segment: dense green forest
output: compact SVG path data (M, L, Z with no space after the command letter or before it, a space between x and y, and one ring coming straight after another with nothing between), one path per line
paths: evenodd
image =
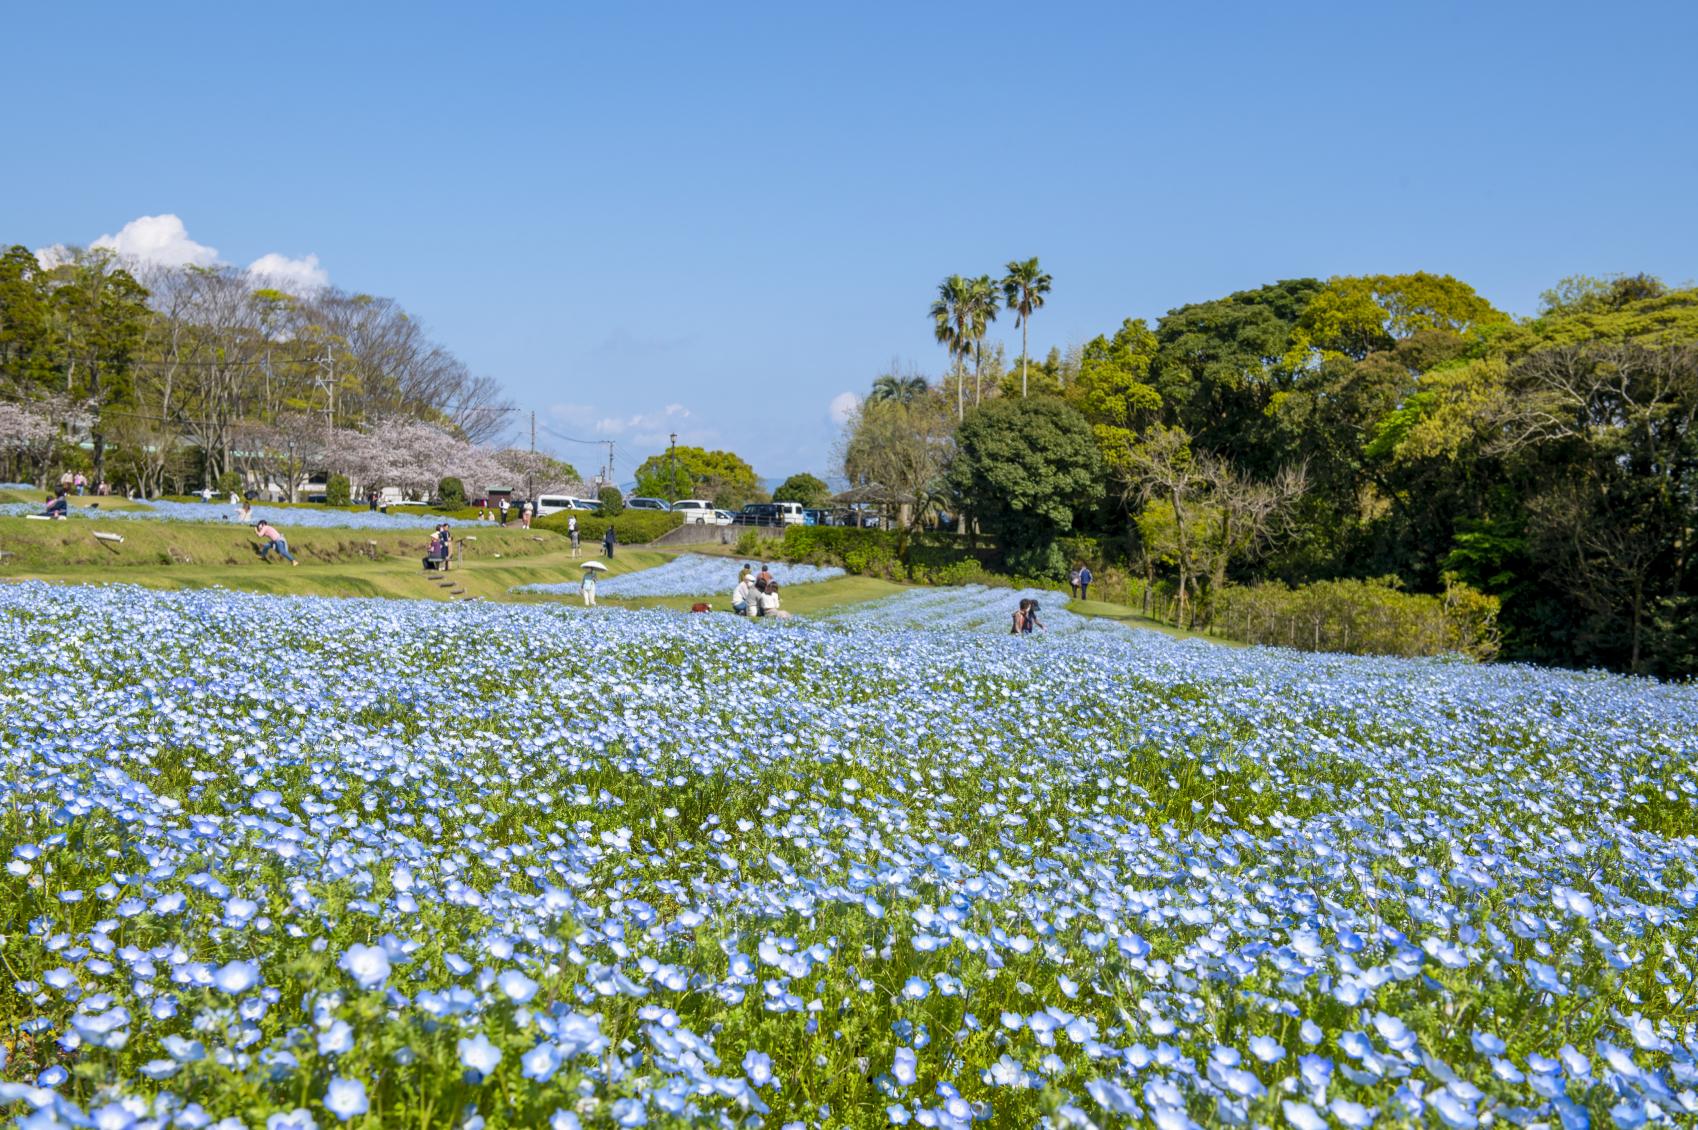
M1501 657L1677 676L1698 671L1698 568L1693 555L1698 499L1698 293L1643 276L1568 280L1545 294L1538 316L1517 321L1453 277L1423 274L1284 281L1173 309L1152 326L1136 318L1072 351L1006 365L982 340L996 310L991 279L947 278L931 311L953 367L937 385L915 374L888 373L877 380L844 439L843 468L862 497L883 501L914 533L948 511L995 539L1008 572L1054 576L1079 552L1076 534L1095 535L1094 552L1176 595L1180 622L1204 625L1248 585L1374 578L1411 593L1484 593L1498 600ZM1035 271L1033 262L1010 264L1007 307L1030 318L1014 267Z

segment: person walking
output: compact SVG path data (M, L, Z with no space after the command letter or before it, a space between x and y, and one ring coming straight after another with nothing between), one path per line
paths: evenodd
M603 542L604 556L608 559L614 559L615 553L616 538L614 527L610 521L603 535Z
M260 519L255 524L256 535L264 542L260 551L260 560L269 560L269 553L275 549L281 558L288 560L295 567L300 563L294 558L289 549L286 540L277 529L264 519Z
M68 494L73 487L75 475L70 471L66 470L61 474L59 485L62 493Z
M568 519L568 531L571 549L571 556L576 559L580 554L580 533L575 515L570 515Z
M507 524L509 514L510 504L509 499L505 496L500 499L499 505L500 523L503 527Z
M1076 599L1079 595L1079 591L1081 575L1081 566L1076 564L1071 570L1069 574L1070 596Z
M531 528L531 523L533 512L533 507L530 500L525 500L522 505L520 513L521 527L527 530Z
M596 607L595 593L596 589L595 570L585 569L580 586L585 607Z
M73 478L73 483L77 495L81 496L85 494L87 485L87 479L81 471L77 471Z
M1079 595L1081 600L1089 600L1088 589L1094 578L1088 566L1082 564L1078 572L1078 579Z

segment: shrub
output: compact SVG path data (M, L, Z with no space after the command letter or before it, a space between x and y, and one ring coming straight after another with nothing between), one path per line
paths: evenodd
M625 509L623 493L616 487L609 485L601 488L598 495L602 505L599 513L608 517L616 517L623 513Z
M1213 628L1229 638L1302 650L1402 656L1427 656L1458 652L1485 661L1498 651L1497 599L1452 582L1443 596L1401 592L1393 578L1331 580L1290 588L1274 581L1249 587L1229 586L1215 596Z
M457 477L444 477L439 481L437 493L439 507L447 509L458 509L466 505L466 494L462 480Z
M326 488L326 504L333 506L349 506L351 501L351 484L349 478L342 474L333 474L328 478Z
M231 494L240 494L244 487L243 477L238 471L227 471L218 476L216 487L219 494L227 496Z
M752 529L746 529L739 536L735 546L736 554L746 557L760 556L765 548L761 536Z
M898 556L896 535L890 531L845 527L789 526L775 554L786 560L839 565L852 573L879 576L896 576L902 572L902 564Z
M617 541L621 544L635 545L648 543L682 524L684 515L671 512L628 510L611 519L603 514L573 511L556 513L533 521L533 528L550 530L562 534L566 533L569 518L576 516L581 539L585 544L600 540L609 524L613 525Z

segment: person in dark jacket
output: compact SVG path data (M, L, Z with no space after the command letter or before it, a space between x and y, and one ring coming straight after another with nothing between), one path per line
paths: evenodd
M604 556L609 559L614 558L615 554L616 537L613 525L610 522L605 531L603 538Z

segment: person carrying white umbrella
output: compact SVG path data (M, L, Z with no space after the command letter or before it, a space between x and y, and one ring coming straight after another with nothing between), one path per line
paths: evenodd
M595 607L596 574L608 568L599 561L590 561L582 564L581 568L583 572L580 587L585 607Z

